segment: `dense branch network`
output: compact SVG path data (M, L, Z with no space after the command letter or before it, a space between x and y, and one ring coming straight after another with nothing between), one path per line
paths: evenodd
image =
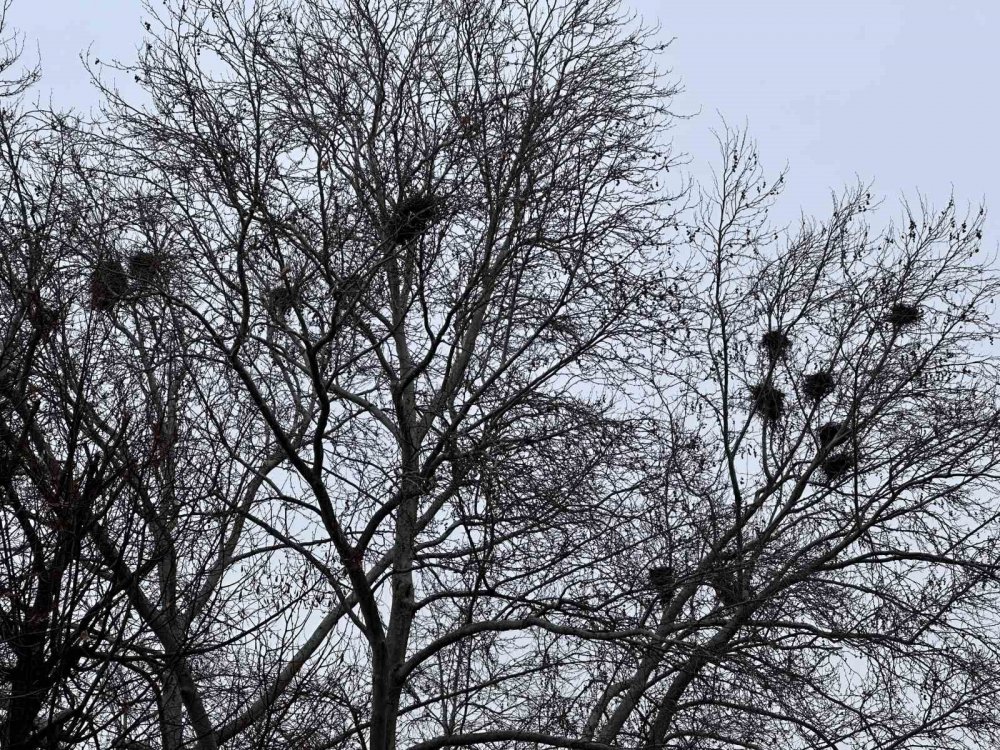
M171 0L151 8L135 75L142 101L100 84L102 115L94 122L23 107L29 79L8 86L0 120L0 740L13 748L425 750L448 747L621 749L765 748L987 748L997 743L998 625L998 365L992 307L1000 283L992 259L979 259L984 214L922 205L890 224L865 187L844 192L827 218L776 231L767 219L784 179L768 180L746 135L724 131L714 185L671 195L670 82L656 66L663 47L613 0L535 2Z

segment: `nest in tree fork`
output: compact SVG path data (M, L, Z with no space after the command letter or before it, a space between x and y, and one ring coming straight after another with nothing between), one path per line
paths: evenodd
M129 283L121 262L116 259L103 259L96 264L90 279L91 309L99 311L110 311L128 292Z
M736 572L719 567L709 573L708 580L720 601L727 607L736 606L745 600L747 593L739 580L739 576Z
M335 285L332 290L333 300L336 307L342 310L349 308L357 301L361 294L362 290L363 281L361 277L355 274L351 274L346 276Z
M770 384L763 383L751 386L751 399L758 414L767 421L778 421L784 412L784 393Z
M299 299L298 288L283 283L272 287L266 292L266 305L269 311L275 316L279 318L285 318L294 308Z
M46 304L36 292L32 296L29 302L28 311L29 319L41 336L43 338L47 339L54 333L58 326L60 321L60 312L56 307Z
M899 302L893 305L888 315L888 320L894 329L901 330L917 324L922 318L922 312L917 305Z
M168 272L166 258L162 253L141 251L132 255L129 260L129 270L131 275L140 286L147 286L167 280Z
M840 451L830 455L822 462L821 467L827 478L832 481L840 479L850 472L856 465L855 457L850 451Z
M444 211L444 200L432 194L422 193L403 198L396 206L395 211L389 222L388 234L396 244L404 245L424 234L430 227L441 219Z
M771 359L776 359L784 355L789 349L791 345L791 341L787 334L779 330L770 330L762 335L760 345Z
M842 427L841 423L837 422L828 422L821 426L818 431L818 435L821 447L826 447L832 444L839 433Z
M805 396L809 399L817 403L833 392L835 385L835 381L833 375L828 371L819 371L809 374L804 377L802 385L802 389Z
M32 318L41 336L46 339L50 338L55 332L58 327L60 320L59 312L55 308L47 306L41 306L33 313Z
M662 597L667 597L671 595L674 587L674 577L672 568L668 566L654 566L649 569L648 576L651 587Z

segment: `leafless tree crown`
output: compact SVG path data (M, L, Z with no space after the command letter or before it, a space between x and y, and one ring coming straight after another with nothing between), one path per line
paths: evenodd
M0 59L0 738L3 748L314 750L808 748L875 750L994 747L1000 738L998 625L998 359L993 304L1000 282L993 259L980 258L984 212L918 205L889 225L864 186L843 193L827 218L776 231L767 220L784 178L768 179L747 136L725 130L714 185L671 194L670 103L676 89L659 65L661 45L614 0L318 0L246 2L173 0L151 6L137 63L94 68L102 109L92 123L25 105L36 71L19 69L16 43ZM122 95L111 74L134 76L142 95Z

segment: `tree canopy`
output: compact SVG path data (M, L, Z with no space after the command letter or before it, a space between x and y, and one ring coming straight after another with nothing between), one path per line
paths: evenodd
M17 74L16 47L7 48L0 132L0 740L9 748L404 750L475 748L888 750L993 747L998 740L1000 515L995 501L1000 460L995 259L981 254L984 211L919 203L892 222L865 186L843 191L827 216L776 228L768 217L784 181L767 175L747 134L724 129L713 185L681 187L669 138L676 85L662 68L663 45L615 0L256 0L171 0L153 7L136 64L119 68L141 88L137 97L95 79L102 110L90 120L26 105L36 72Z

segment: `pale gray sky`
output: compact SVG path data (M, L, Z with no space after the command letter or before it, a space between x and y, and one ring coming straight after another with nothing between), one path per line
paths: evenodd
M877 192L894 205L901 194L920 190L936 203L944 203L953 185L958 200L991 199L995 209L991 227L1000 227L1000 147L997 134L998 106L994 81L1000 70L1000 2L987 0L694 0L689 2L635 0L635 5L646 17L659 17L664 35L676 38L669 58L686 89L682 105L703 114L678 129L677 139L696 159L712 152L706 134L721 114L734 125L746 122L760 145L762 162L775 168L790 165L788 201L812 211L827 206L829 190L860 179L873 181Z
M702 113L675 130L676 146L692 155L695 171L715 153L709 132L722 115L733 124L747 124L760 145L762 161L774 170L790 165L789 188L781 216L826 208L830 189L861 179L874 181L875 191L893 204L901 194L920 190L936 203L943 203L952 187L960 200L992 199L996 215L1000 216L998 116L994 79L1000 71L1000 1L979 0L631 0L647 20L659 20L664 38L676 38L667 60L687 91L678 101L678 110ZM24 34L28 52L40 52L45 75L43 87L56 105L86 108L95 102L78 55L89 46L98 58L131 57L140 37L141 6L138 0L15 0L10 21ZM1000 232L990 231L990 244L997 242ZM990 227L1000 227L1000 220L992 218Z

